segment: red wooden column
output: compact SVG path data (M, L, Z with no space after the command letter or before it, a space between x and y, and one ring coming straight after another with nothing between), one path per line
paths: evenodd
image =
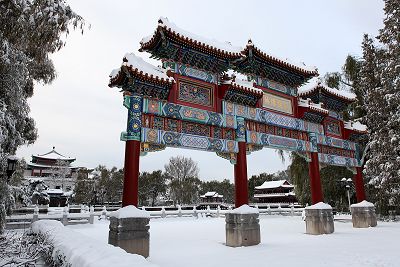
M355 185L357 202L362 202L360 201L366 200L364 185L362 173L362 167L356 167L356 171L357 171L356 175L354 177L354 183Z
M237 154L237 161L234 167L235 192L235 207L239 207L245 204L248 204L248 188L247 169L246 146L246 142L238 142L239 150Z
M133 205L137 207L138 205L138 188L139 168L140 146L140 141L132 140L127 140L126 143L125 152L124 175L123 195L122 200L122 206Z
M319 202L323 202L323 196L321 182L319 168L319 164L318 153L316 152L311 152L311 161L309 164L309 170L310 182L311 192L312 204L315 204Z

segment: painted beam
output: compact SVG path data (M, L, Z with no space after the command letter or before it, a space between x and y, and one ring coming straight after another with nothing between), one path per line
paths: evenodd
M258 122L281 127L291 129L308 132L312 132L320 134L324 133L323 125L309 122L296 118L279 114L262 109L245 106L234 103L223 101L222 110L223 110L223 114L228 115L242 117L246 119L256 121Z
M152 99L144 98L143 103L143 113L156 115L174 119L199 123L216 126L234 129L237 129L236 116L228 115L210 111L204 110L182 105L171 103L164 102L157 100Z
M238 142L233 140L219 139L202 136L188 134L154 129L146 128L142 128L142 135L141 141L145 143L152 143L165 145L169 147L177 147L191 149L201 150L206 151L228 153L238 153Z

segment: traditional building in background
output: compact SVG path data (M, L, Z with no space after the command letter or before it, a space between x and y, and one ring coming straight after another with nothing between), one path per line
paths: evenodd
M360 149L356 142L363 133L359 124L343 122L343 110L356 99L353 94L329 88L316 79L318 72L316 68L292 62L264 52L250 40L244 47L237 47L228 42L221 42L198 36L180 28L166 18L161 17L153 34L141 40L139 52L149 52L152 58L161 60L162 67L153 66L132 53L126 54L120 67L111 72L109 86L121 88L124 96L124 105L128 110L127 130L121 134L121 140L126 142L123 205L137 205L139 162L139 156L171 147L176 147L208 151L228 160L234 165L235 194L235 205L240 206L248 203L247 173L247 155L260 150L265 147L293 151L305 158L309 163L312 200L313 204L323 201L323 197L319 171L322 165L335 165L349 168L356 173L355 180L357 191L357 198L360 202L365 199L362 177ZM234 71L233 75L228 76L228 72Z
M200 203L223 203L223 195L221 195L216 192L208 192L203 195L200 196Z
M266 205L271 206L276 206L287 207L293 205L298 205L298 201L293 190L294 190L294 186L286 180L279 180L277 181L266 181L261 185L255 187L254 194L254 198L259 207Z
M34 183L38 184L41 183L40 190L44 189L49 198L50 206L64 206L68 201L69 197L71 197L76 181L77 176L79 171L87 176L93 169L78 167L71 165L77 158L66 157L55 150L55 146L50 152L44 154L32 155L32 160L27 165L27 167L24 173L24 184L26 185Z

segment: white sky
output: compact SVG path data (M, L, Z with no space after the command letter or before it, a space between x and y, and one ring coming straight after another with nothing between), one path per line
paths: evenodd
M127 111L122 105L122 97L117 89L108 87L108 76L112 69L119 67L126 52L132 52L148 60L149 53L138 53L139 43L142 37L152 34L157 26L157 21L160 16L165 16L180 27L193 33L222 41L228 41L237 46L245 46L249 37L263 50L283 58L289 58L295 61L317 66L320 74L340 70L348 53L360 57L362 36L365 32L376 36L382 26L383 12L383 1L373 0L350 0L320 1L316 0L222 1L209 0L195 1L141 1L67 0L73 10L83 16L92 27L82 35L77 31L69 35L66 47L52 56L58 75L57 79L51 84L46 86L38 85L35 89L35 95L30 99L31 113L36 122L39 133L39 137L35 144L18 150L17 155L29 161L32 154L42 154L51 150L52 146L56 146L56 150L64 155L77 158L76 165L90 167L101 165L122 167L124 159L124 142L119 141L120 132L126 128ZM226 160L220 158L214 153L180 149L167 149L161 152L151 153L140 159L141 172L162 169L171 156L182 155L190 157L197 162L200 169L200 177L204 180L229 178L233 182L233 166ZM282 163L274 149L265 149L247 156L249 176L263 172L272 173L286 168L289 162ZM160 64L156 61L147 60L155 64Z

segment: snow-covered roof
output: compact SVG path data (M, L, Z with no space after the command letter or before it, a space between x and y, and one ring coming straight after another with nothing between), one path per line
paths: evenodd
M347 121L345 122L344 123L344 128L355 131L365 133L367 132L367 126L362 124L358 121L354 122L355 121Z
M310 80L310 81L304 85L298 88L298 96L303 96L308 95L319 89L321 89L325 91L325 92L335 96L346 100L351 102L356 100L356 95L350 92L333 88L331 88L326 85L322 83L322 81L320 77L315 77L311 79Z
M217 194L219 193L212 191L210 191L206 193L205 194L200 196L202 198L210 197L214 197L223 198L223 195Z
M126 53L124 56L122 66L125 66L129 68L131 72L157 81L170 83L174 82L174 78L167 76L167 70L160 67L154 66L141 58L137 56L133 53ZM110 78L110 84L117 79L121 71L121 68L117 69L113 69L109 76Z
M261 89L257 88L254 86L254 82L250 81L240 80L242 79L234 78L236 79L227 80L222 82L222 84L226 84L230 85L235 88L238 89L255 94L260 95L264 94L263 93L263 91Z
M44 181L43 177L33 177L32 176L24 178L29 181L31 183L38 182L42 182Z
M295 69L299 71L304 72L311 74L318 74L318 69L314 66L308 66L303 63L296 62L290 59L286 58L284 59L270 53L271 52L267 53L263 51L259 48L255 46L255 45L251 39L249 39L247 44L246 47L243 52L247 49L251 48L255 50L266 59L271 61L276 62Z
M293 188L294 186L290 184L287 180L279 180L277 181L265 181L262 185L254 187L256 188L254 189L269 189L281 187L286 188Z
M45 191L49 194L62 194L64 193L62 189L49 189Z
M72 190L70 191L63 192L63 195L69 197L73 195L74 193Z
M290 193L279 193L263 194L254 194L254 197L257 198L268 198L281 197L294 196L296 195L292 192L288 192Z
M71 166L73 165L65 166L49 165L42 164L38 164L30 162L28 163L27 164L28 167L45 168L52 168L56 166L60 168L77 169L80 167Z
M75 158L73 158L67 157L61 154L56 151L54 146L53 148L50 152L40 155L41 154L36 155L32 155L32 157L40 158L44 159L55 160L62 160L71 161L75 161Z
M322 103L317 104L311 101L311 99L309 98L306 99L298 98L298 106L303 107L305 107L318 112L323 113L328 115L329 114L329 110L325 109L322 107Z
M193 44L194 45L198 46L221 53L226 54L240 56L242 49L243 48L234 46L229 42L221 42L214 39L211 39L194 34L179 27L175 23L171 22L165 17L160 17L158 21L158 27L155 32L151 35L143 38L140 42L142 48L146 47L153 42L157 34L159 29L162 28L168 31L180 39Z

